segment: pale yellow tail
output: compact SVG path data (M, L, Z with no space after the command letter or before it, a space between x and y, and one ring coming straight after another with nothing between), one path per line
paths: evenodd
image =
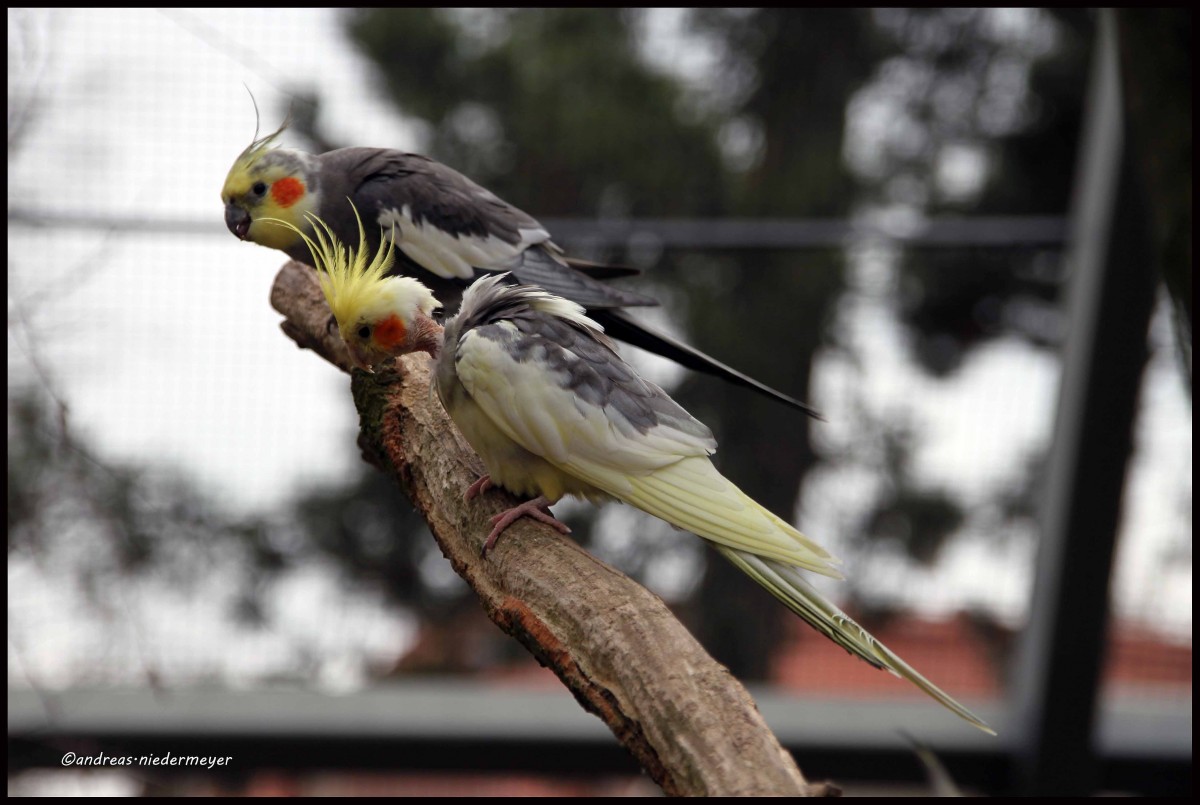
M605 488L614 496L668 522L713 542L718 551L803 619L843 648L874 666L908 680L949 709L984 732L996 734L987 724L938 688L810 586L799 571L806 570L841 579L835 567L837 560L828 551L758 504L717 471L710 459L695 455L641 476L624 477L623 489Z
M996 734L987 724L929 681L847 615L812 588L794 567L721 545L714 545L719 552L816 629L850 652L876 667L885 669L911 682L957 715L989 734Z

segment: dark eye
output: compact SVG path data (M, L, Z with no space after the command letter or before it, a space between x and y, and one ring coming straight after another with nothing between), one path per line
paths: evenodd
M267 187L266 183L260 181L253 184L252 190L255 194L261 196L266 192Z
M446 316L444 309L439 308L434 310L432 314L433 321L440 323L444 321Z
M371 333L371 329L368 325L363 325L357 332L358 336L364 340L370 337Z

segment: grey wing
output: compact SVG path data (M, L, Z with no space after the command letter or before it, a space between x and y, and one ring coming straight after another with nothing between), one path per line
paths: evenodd
M536 285L554 294L571 300L590 310L610 309L639 306L655 306L659 304L655 299L603 283L564 263L541 245L525 250L509 268L514 278L524 284Z
M606 338L567 320L537 310L527 310L510 319L518 334L505 347L517 362L538 361L560 379L558 383L584 402L607 411L611 420L617 414L629 427L628 435L669 432L679 435L694 446L703 446L705 453L715 452L716 443L709 428L693 417L659 387L643 378L613 350Z
M399 231L397 246L405 260L442 278L453 278L469 282L477 276L477 271L511 271L516 281L538 286L593 309L656 305L657 300L602 283L563 260L548 233L535 219L454 170L426 157L392 150L352 148L324 155L332 168L349 170L354 182L353 198L365 215L372 215L387 230L396 225Z
M534 244L549 240L549 236L536 220L451 168L424 156L391 149L363 148L344 148L321 156L330 170L348 177L352 197L365 215L368 210L378 216L401 212L405 206L409 207L409 217L415 226L431 225L451 236L494 240L514 246L525 240Z

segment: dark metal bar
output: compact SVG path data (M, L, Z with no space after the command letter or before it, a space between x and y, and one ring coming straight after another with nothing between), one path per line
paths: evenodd
M921 219L893 223L839 219L641 219L615 220L575 219L547 219L543 221L548 230L565 242L587 240L619 245L635 241L656 240L663 246L715 249L841 247L872 240L892 241L915 246L935 247L1062 246L1066 235L1066 220L1060 217L1026 216Z
M1067 305L1069 322L1048 484L1042 510L1042 534L1029 624L1023 635L1013 680L1014 713L1018 716L1016 748L1022 794L1043 796L1087 796L1095 793L1099 778L1093 729L1108 614L1108 591L1122 495L1142 372L1147 359L1147 335L1157 281L1125 139L1114 19L1110 11L1101 12L1073 210L1068 264L1071 274Z
M9 771L62 767L63 755L165 758L170 756L231 757L230 763L207 770L193 766L135 765L125 769L137 773L240 774L254 769L537 772L582 775L638 773L636 765L597 718L583 712L565 689L526 690L447 680L426 679L337 697L299 691L228 692L224 691L75 690L37 694L27 690L8 691ZM901 729L933 750L962 787L996 793L1010 792L1014 775L1011 755L1016 737L996 703L969 703L1000 730L998 739L973 730L923 699L895 700L804 699L769 688L752 692L771 728L811 779L824 779L922 782L924 773ZM1144 793L1177 793L1190 789L1191 711L1175 702L1127 698L1106 701L1100 728L1099 750L1105 787Z
M601 246L623 246L639 242L674 248L740 249L745 248L830 248L877 240L927 247L1062 247L1066 236L1066 219L1052 216L1002 216L990 217L920 219L901 223L831 219L630 219L548 218L541 221L561 244L584 242ZM211 221L188 218L147 218L87 213L72 213L26 208L9 208L8 224L29 228L77 229L111 231L123 234L183 234L231 237L217 213Z

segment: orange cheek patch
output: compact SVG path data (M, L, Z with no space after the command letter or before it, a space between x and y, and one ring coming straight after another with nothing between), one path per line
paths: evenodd
M305 187L302 181L293 177L286 177L273 183L270 192L271 196L278 205L284 208L288 208L297 202L305 193Z
M398 316L393 315L378 324L373 330L373 337L378 347L389 352L404 342L407 334L406 327Z

